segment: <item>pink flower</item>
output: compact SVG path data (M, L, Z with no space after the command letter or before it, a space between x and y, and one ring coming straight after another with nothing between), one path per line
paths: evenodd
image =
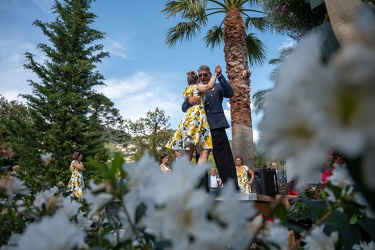
M279 8L278 4L277 6L276 6L272 9L272 13L275 13Z
M284 15L286 12L286 5L283 5L281 8L281 11Z

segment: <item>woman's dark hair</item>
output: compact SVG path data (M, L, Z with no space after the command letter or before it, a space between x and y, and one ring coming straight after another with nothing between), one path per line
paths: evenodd
M74 160L78 160L78 158L81 154L82 156L82 153L78 151L75 151L72 156L73 161Z
M239 158L241 161L241 165L243 165L243 158L241 156L237 155L235 158L235 159Z
M167 154L165 154L165 153L161 155L160 158L159 163L161 164L164 158L168 157Z

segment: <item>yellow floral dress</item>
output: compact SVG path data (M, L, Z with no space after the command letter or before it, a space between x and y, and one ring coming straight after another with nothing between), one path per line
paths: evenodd
M72 173L71 178L68 184L68 190L72 192L72 196L73 195L78 198L82 198L83 197L84 183L83 175L81 170L79 170L73 166L73 162L74 163L78 161L74 160L71 162L70 169Z
M251 192L251 186L247 184L248 178L248 169L250 169L246 166L243 166L242 170L235 170L237 171L237 175L238 185L241 192L242 193L246 194L250 194Z
M188 150L190 143L197 145L204 149L212 149L212 139L209 126L207 119L206 114L204 107L204 93L199 92L197 89L197 84L191 85L186 88L183 94L184 98L189 98L193 93L193 96L198 96L201 100L200 104L192 106L186 111L182 119L179 124L177 129L173 137L168 142L166 146L168 148L176 150L181 149Z

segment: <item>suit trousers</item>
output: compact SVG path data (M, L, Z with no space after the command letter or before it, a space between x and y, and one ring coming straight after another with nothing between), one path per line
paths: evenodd
M238 188L237 179L237 175L233 155L231 149L225 129L226 128L219 128L217 129L212 129L211 132L213 147L213 155L215 162L217 168L221 179L222 179L223 183L226 183L228 179L232 179L236 187Z

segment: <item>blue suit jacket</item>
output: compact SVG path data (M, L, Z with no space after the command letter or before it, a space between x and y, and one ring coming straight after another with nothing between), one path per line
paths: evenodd
M219 128L229 128L229 124L225 116L224 111L222 105L223 98L229 98L233 96L233 89L222 74L218 77L219 83L215 83L214 88L210 91L205 94L205 101L204 105L206 112L207 119L211 130ZM185 112L191 106L186 99L182 105L182 111Z

